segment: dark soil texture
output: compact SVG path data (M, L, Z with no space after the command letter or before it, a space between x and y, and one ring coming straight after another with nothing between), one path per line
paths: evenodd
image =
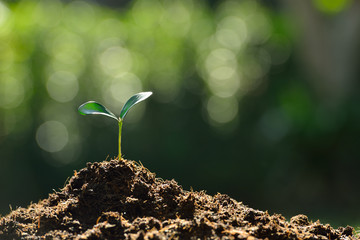
M293 216L288 222L283 216L277 214L271 215L267 212L252 209L222 193L211 197L203 192L185 191L173 180L161 180L143 166L133 161L123 160L112 160L98 163L88 163L87 167L74 174L64 188L59 192L50 194L48 198L24 208L15 209L8 215L0 219L0 239L132 239L280 239L309 239L326 240L339 239L343 240L358 239L352 227L334 229L329 225L324 225L319 222L312 222L304 215Z

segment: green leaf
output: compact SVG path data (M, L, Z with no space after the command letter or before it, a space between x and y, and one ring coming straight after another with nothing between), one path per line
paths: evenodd
M118 121L117 117L110 111L104 106L94 101L88 101L80 106L78 109L79 113L83 115L95 114L104 115L115 119Z
M130 109L131 108L136 104L146 99L152 95L152 92L142 92L137 94L136 94L131 97L125 104L122 109L120 113L120 119L124 119L125 116Z

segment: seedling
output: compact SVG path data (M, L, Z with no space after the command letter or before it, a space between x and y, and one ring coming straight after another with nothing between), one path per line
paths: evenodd
M97 102L93 101L89 101L79 106L78 110L80 114L85 115L90 115L94 114L103 115L114 119L119 122L118 123L119 128L118 145L118 160L120 160L122 155L121 154L121 136L123 121L128 111L136 104L146 99L152 95L152 92L142 92L134 95L130 98L127 101L124 105L120 113L120 117L118 118L110 111L104 106L101 104Z

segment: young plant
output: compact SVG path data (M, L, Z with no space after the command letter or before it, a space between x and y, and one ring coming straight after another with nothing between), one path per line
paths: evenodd
M79 106L78 110L80 114L85 115L90 115L94 114L103 115L114 119L119 122L118 123L119 128L118 145L118 160L120 160L122 155L121 154L121 137L122 127L123 121L128 111L136 104L146 99L152 95L152 92L142 92L134 95L130 98L127 101L124 105L120 113L120 117L118 118L110 111L104 106L94 101L89 101Z

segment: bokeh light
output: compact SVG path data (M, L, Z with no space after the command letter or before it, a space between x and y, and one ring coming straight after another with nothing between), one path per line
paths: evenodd
M50 96L55 100L62 103L67 102L68 102L74 99L77 94L79 89L79 85L77 79L75 75L71 73L63 71L60 71L53 73L49 78L46 84L47 89Z
M62 150L67 144L69 140L69 135L67 129L64 124L58 121L47 121L38 127L36 134L36 140L39 146L40 147L44 150L48 152L57 152Z
M125 48L123 48L119 46L113 46L115 47L110 47L104 50L101 54L99 60L103 70L108 76L112 77L116 77L119 73L130 71L132 67L132 60L131 53Z
M238 112L238 105L236 99L232 98L221 98L216 96L212 96L208 101L207 106L208 113L211 121L216 123L219 124L223 124L232 121L236 116Z
M20 79L15 78L11 76L3 76L1 80L0 81L0 85L2 86L0 90L0 105L2 108L9 109L18 107L22 102L24 100L25 90Z

